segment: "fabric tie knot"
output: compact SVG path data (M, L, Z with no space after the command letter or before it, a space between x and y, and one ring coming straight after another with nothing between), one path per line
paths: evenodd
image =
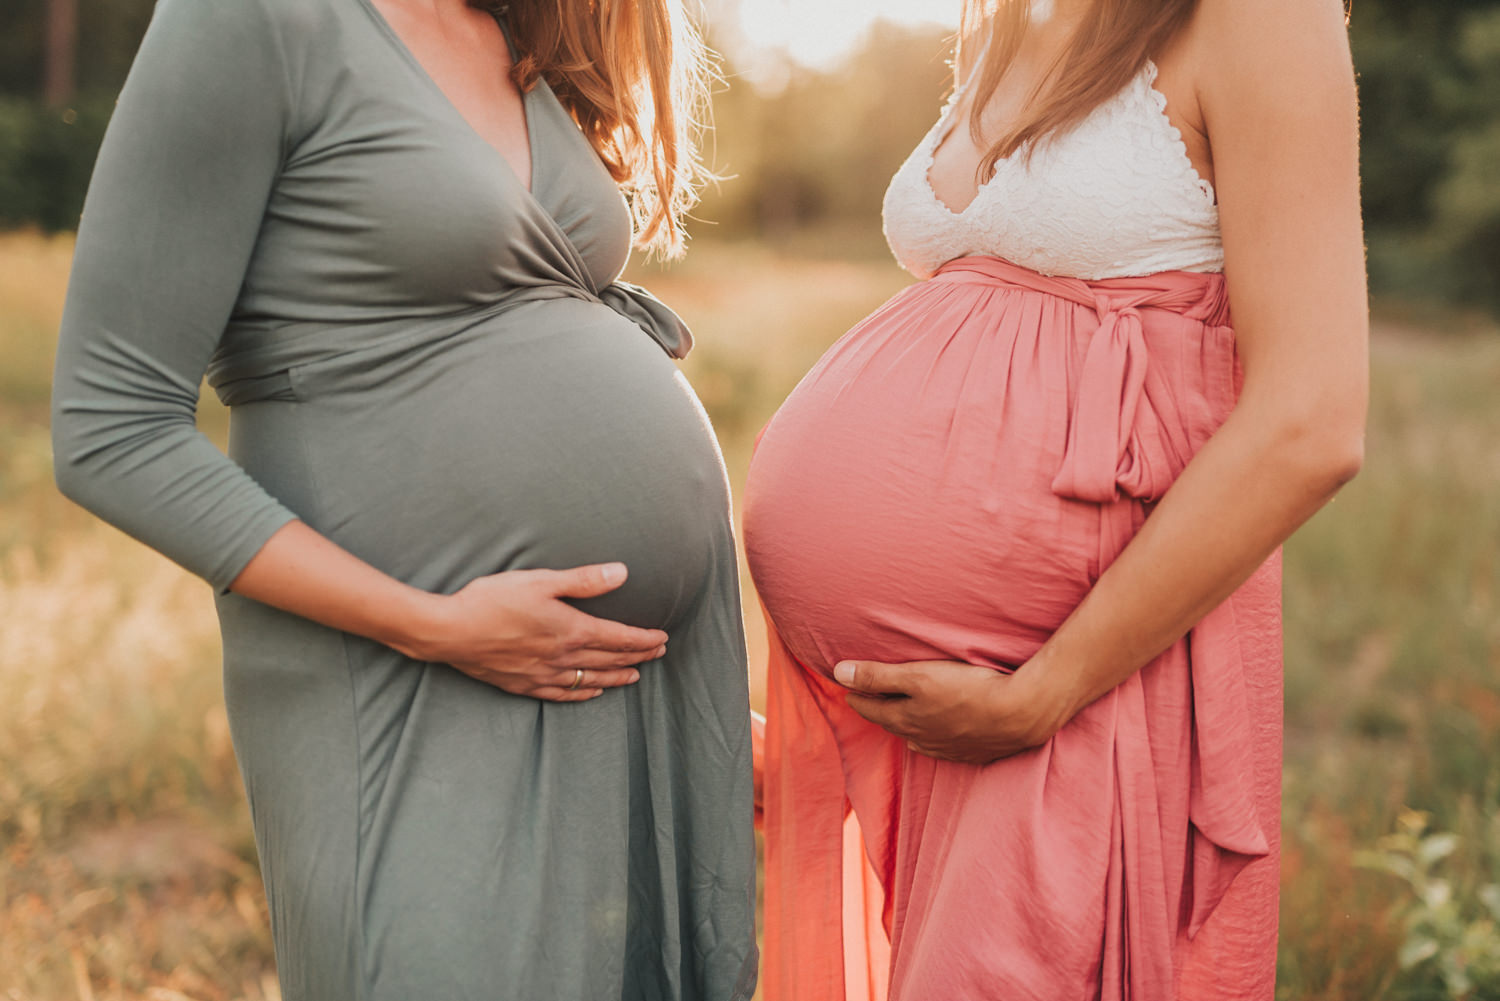
M1058 495L1101 504L1116 501L1122 493L1141 499L1156 499L1171 481L1171 472L1159 446L1162 438L1158 430L1137 420L1144 410L1142 399L1149 362L1140 314L1134 301L1119 302L1106 295L1097 295L1095 303L1100 323L1089 341L1071 412L1063 460L1051 487Z
M688 327L675 312L642 287L623 281L615 281L599 291L596 298L616 312L633 322L653 338L670 357L681 359L687 355L693 344L693 337Z
M1064 455L1050 488L1059 496L1103 505L1128 497L1145 502L1160 499L1212 428L1195 426L1216 408L1184 405L1182 379L1153 376L1151 354L1141 313L1143 309L1167 311L1215 328L1228 327L1228 308L1223 275L1174 272L1141 277L1092 281L1060 276L1046 276L994 257L966 257L947 263L933 280L995 284L1048 294L1094 310L1099 321L1089 340L1071 404ZM1233 340L1227 337L1206 346L1192 383L1208 369L1233 372ZM1162 414L1181 416L1184 411L1193 414L1194 426L1184 427L1166 420ZM1175 397L1153 402L1156 395Z

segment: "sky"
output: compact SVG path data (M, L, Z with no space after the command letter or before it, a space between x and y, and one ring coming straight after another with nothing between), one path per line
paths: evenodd
M926 24L957 25L961 0L736 0L722 0L710 5L710 14L717 26L723 18L733 28L728 39L737 53L760 59L788 58L812 67L829 68L857 46L863 34L876 19L884 19L908 25Z

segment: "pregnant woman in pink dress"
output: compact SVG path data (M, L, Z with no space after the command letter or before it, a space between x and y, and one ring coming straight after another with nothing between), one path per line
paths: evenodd
M1355 94L1342 12L1335 0L1054 0L1056 4L970 1L957 62L959 86L945 113L894 178L885 203L886 232L899 261L920 279L843 337L805 378L765 430L749 475L745 520L746 549L772 632L765 793L767 844L765 997L770 1001L1005 999L1011 1001L1271 999L1275 975L1281 683L1278 545L1358 470L1365 412L1367 319L1358 195Z

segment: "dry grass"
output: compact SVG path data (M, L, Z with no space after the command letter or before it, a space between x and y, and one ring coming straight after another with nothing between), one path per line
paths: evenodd
M0 836L0 983L20 998L261 998L270 964L264 905L220 697L214 623L203 587L163 559L103 527L84 524L45 548L13 544L0 566Z
M0 233L0 342L0 399L12 406L43 404L50 379L53 337L61 317L62 294L72 249L72 238L64 235L46 238L30 233Z
M254 851L223 715L211 601L202 584L64 503L52 489L45 419L46 386L68 255L68 240L0 235L0 999L256 999L277 997ZM1388 330L1377 339L1369 458L1365 474L1288 547L1288 737L1280 997L1287 999L1437 998L1399 977L1391 959L1403 933L1391 915L1400 890L1383 876L1353 868L1351 854L1385 832L1404 802L1433 811L1439 825L1471 833L1453 864L1467 872L1496 874L1500 845L1488 845L1474 822L1500 802L1500 451L1494 390L1500 383L1500 338L1492 331L1442 337ZM805 369L841 331L906 280L889 263L780 258L765 250L705 245L683 267L647 278L699 330L699 348L686 367L717 422L734 482L742 482L752 436ZM756 651L763 640L757 617L749 629Z

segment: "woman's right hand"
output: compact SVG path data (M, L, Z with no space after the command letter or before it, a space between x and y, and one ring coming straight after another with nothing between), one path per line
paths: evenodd
M625 565L611 562L562 570L515 570L478 578L451 596L432 596L411 636L389 644L415 659L449 664L478 680L511 693L551 701L583 701L601 695L606 688L624 686L640 680L635 665L662 657L668 634L658 629L643 629L588 615L561 599L595 597L622 586L628 574Z

